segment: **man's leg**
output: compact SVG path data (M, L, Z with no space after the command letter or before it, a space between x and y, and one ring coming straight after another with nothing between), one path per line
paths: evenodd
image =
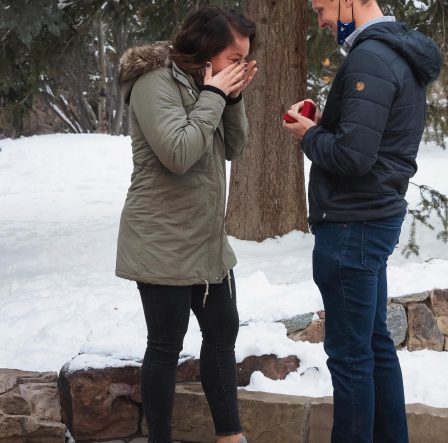
M361 262L362 230L362 223L337 224L333 223L322 223L313 225L313 232L315 236L315 247L313 253L313 267L314 279L322 294L326 314L325 323L325 349L329 357L327 363L332 376L334 391L334 421L332 433L332 443L371 443L373 439L374 406L373 357L371 343L376 309L377 287L377 275L367 270Z
M364 224L363 256L365 265L378 275L377 307L374 324L374 330L372 338L372 347L374 354L375 415L374 430L374 443L408 443L408 435L402 375L399 362L393 342L388 331L386 322L387 314L387 260L399 238L402 221L402 217L395 217L390 219ZM371 252L376 252L374 257Z

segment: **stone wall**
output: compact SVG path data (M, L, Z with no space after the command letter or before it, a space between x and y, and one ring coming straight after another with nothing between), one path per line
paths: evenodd
M143 418L140 394L139 367L92 369L60 374L58 382L60 392L58 396L55 373L34 373L0 368L0 443L64 443L66 424L78 443L93 443L110 441L116 443L144 443L148 428ZM238 393L242 425L250 443L329 443L332 420L332 398L314 398L246 391L242 388ZM215 443L212 421L204 394L199 383L178 383L176 390L175 407L173 419L173 437L177 442L204 443ZM411 443L445 443L448 432L448 409L439 409L421 405L407 405L407 412ZM272 356L263 360L272 367ZM284 362L278 366L285 368L291 362ZM62 399L62 423L61 418L60 399Z
M86 441L136 435L144 433L146 424L142 421L142 413L140 388L141 368L132 366L117 368L93 369L71 371L68 363L62 368L58 382L61 401L63 419L76 441ZM259 357L253 356L249 357L237 365L238 377L238 386L244 386L249 383L251 375L254 371L260 371L266 376L272 379L284 379L289 373L297 370L299 366L299 361L295 355L279 359L274 355L264 355ZM191 360L184 361L178 368L177 375L177 383L199 381L199 360ZM200 410L191 412L197 414L203 414Z
M0 368L0 443L64 443L66 424L78 443L114 440L121 437L123 442L137 441L148 432L143 417L140 392L140 367L93 369L70 372L67 364L61 371L59 378L56 373L40 373ZM239 392L242 422L251 443L324 443L330 441L332 409L331 398L319 399L242 391ZM406 347L411 351L421 349L448 350L448 289L437 289L391 300L388 305L388 326L396 347ZM199 360L186 360L179 368L175 410L173 422L174 438L179 441L202 443L214 442L211 418L203 392L199 384ZM448 409L437 409L422 405L407 405L411 443L444 443L448 434ZM250 356L238 365L238 386L247 386L253 372L258 370L271 379L282 379L298 368L300 363L296 356L277 358L274 354L258 357ZM286 327L288 336L295 340L322 341L324 337L325 312L298 315L282 321Z
M387 308L387 324L396 348L406 347L410 351L429 349L437 351L448 351L448 289L436 289L429 291L390 299ZM281 321L286 327L288 336L293 340L302 341L309 341L313 343L322 342L324 338L325 311L320 312L303 314Z
M331 397L323 398L314 398L246 391L243 389L239 391L239 402L242 425L250 443L330 443L333 407ZM177 442L214 443L213 425L207 403L200 384L196 383L177 384L174 413L172 423L173 437ZM410 437L410 443L445 443L448 430L448 409L439 409L416 404L407 406L407 412ZM116 435L115 438L123 438L122 442L133 442L149 431L144 420L140 414L137 420L133 419L129 427L139 431L130 435ZM106 441L107 429L103 428L102 433L98 433L99 425L95 424L91 435L96 435L95 439L76 439L78 443ZM114 417L121 417L120 411L123 407L123 418L127 415L123 402L112 403ZM94 416L89 422L90 427L94 422L95 411L90 411ZM88 429L84 424L84 434L87 438ZM126 390L133 393L133 386ZM108 396L97 392L95 395Z
M64 443L65 425L61 422L60 403L57 385L57 373L43 373L22 371L11 369L0 369L0 443Z

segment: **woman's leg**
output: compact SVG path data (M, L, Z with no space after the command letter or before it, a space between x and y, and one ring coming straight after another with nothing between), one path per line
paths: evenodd
M230 291L228 277L221 284L210 285L209 293L204 306L203 301L205 286L201 285L193 286L192 303L192 308L198 320L202 332L203 340L200 359L201 375L201 381L212 415L217 437L234 436L236 440L241 431L237 400L237 376L235 356L235 344L239 328L239 319L236 304L236 293L232 272L230 282L233 290Z
M179 355L183 345L183 340L188 327L191 299L191 286L182 287L154 285L138 283L148 330L148 343L142 366L142 399L144 412L149 428L149 443L171 443L171 422L175 390L176 376Z

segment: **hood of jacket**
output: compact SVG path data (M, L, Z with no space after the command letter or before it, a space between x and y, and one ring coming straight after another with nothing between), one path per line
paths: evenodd
M133 86L139 77L144 74L162 67L167 67L171 65L171 46L169 42L165 41L160 41L153 44L140 46L127 49L120 60L119 71L119 84L122 90L125 102L129 104L130 97Z
M370 26L360 34L352 46L352 50L363 41L372 39L380 41L394 50L405 59L413 71L417 79L421 84L426 85L435 80L439 75L442 63L442 56L441 51L434 41L428 37L417 31L412 30L404 24L399 22L383 22Z

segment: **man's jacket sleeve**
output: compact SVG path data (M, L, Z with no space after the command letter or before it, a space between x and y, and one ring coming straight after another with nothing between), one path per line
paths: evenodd
M319 125L312 127L306 132L302 142L302 149L313 164L336 175L356 177L365 175L375 164L381 140L398 87L396 78L388 65L372 52L360 48L351 53L343 68L340 84L341 103L340 118L336 125L334 130L330 131Z

